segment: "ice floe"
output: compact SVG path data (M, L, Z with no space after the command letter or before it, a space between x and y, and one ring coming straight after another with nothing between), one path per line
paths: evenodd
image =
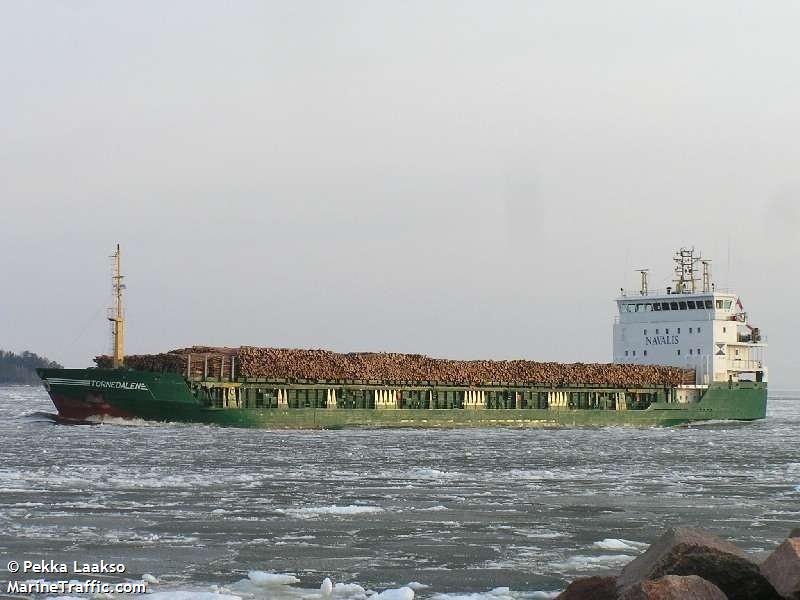
M344 516L377 513L384 512L383 508L375 506L350 505L344 506L330 505L332 506L304 507L300 508L276 509L276 512L290 516L302 518L312 518L325 515Z
M629 540L612 538L606 538L593 544L594 547L604 550L628 552L638 552L648 547L649 544Z
M248 578L255 584L261 586L266 586L287 585L297 583L300 581L295 575L291 574L273 573L262 571L253 570L248 572Z

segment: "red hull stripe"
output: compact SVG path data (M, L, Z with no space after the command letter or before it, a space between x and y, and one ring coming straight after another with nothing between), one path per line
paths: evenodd
M51 393L51 398L58 411L59 415L67 419L80 420L85 420L89 417L106 415L114 417L127 418L134 418L134 415L114 407L106 402L88 401L74 398L70 398L60 394L55 393Z

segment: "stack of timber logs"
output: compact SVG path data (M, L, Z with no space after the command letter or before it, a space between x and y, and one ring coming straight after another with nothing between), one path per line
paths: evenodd
M522 360L460 360L438 359L416 354L354 352L340 353L319 349L289 349L256 347L222 348L195 346L159 354L126 356L125 365L131 369L187 374L187 367L191 378L230 378L233 363L236 377L294 380L367 381L394 383L427 382L448 385L504 384L509 385L554 385L587 384L617 387L658 386L673 386L683 383L694 383L694 370L667 366L618 364L537 362ZM99 367L111 367L111 357L99 356L94 360Z

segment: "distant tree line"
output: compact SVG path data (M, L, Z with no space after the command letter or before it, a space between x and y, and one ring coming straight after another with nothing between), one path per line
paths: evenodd
M0 385L9 384L39 384L41 381L35 371L36 368L62 368L61 365L37 354L27 351L17 354L12 352L0 350Z

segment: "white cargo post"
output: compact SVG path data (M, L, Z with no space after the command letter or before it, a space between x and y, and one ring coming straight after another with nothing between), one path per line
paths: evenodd
M278 408L288 408L288 404L287 391L283 389L278 389Z

